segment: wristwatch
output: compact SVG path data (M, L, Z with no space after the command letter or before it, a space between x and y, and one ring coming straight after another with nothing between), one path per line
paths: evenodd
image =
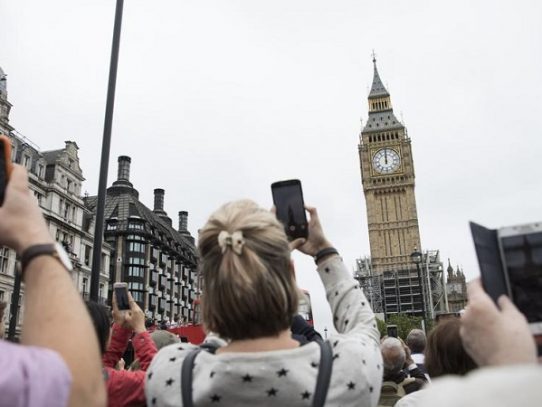
M51 256L57 260L70 272L74 269L73 268L72 263L68 255L62 245L57 242L53 244L39 244L31 246L24 250L21 256L21 267L23 276L30 261L39 256Z

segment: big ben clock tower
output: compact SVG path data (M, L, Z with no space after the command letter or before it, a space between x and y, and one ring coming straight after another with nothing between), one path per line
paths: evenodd
M376 64L376 59L373 55L374 73L372 85L368 98L369 112L368 120L361 133L359 151L363 189L366 201L372 268L374 273L378 274L388 270L412 269L411 253L416 249L421 250L414 188L415 184L415 177L411 145L406 129L394 114L390 97L380 78Z

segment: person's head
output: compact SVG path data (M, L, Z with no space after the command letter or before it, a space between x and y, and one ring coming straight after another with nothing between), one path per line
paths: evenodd
M426 345L426 336L423 330L419 329L412 329L407 336L406 341L407 346L408 346L412 353L424 353Z
M291 266L288 241L283 227L272 213L247 200L242 200L226 204L213 213L199 234L200 271L203 278L204 293L201 304L203 321L207 330L214 332L227 339L250 339L277 335L290 327L298 305L298 294Z
M450 318L441 320L429 334L427 341L427 346L425 352L425 367L430 377L438 377L448 374L463 375L476 368L477 366L470 356L465 352L460 335L460 318Z
M151 338L155 344L158 351L159 350L166 346L176 343L180 341L178 337L168 331L164 330L157 330L150 334Z
M402 344L400 340L392 337L388 337L382 341L380 346L383 359L384 371L384 375L385 377L397 375L403 368L406 358L406 354Z
M101 354L104 354L107 348L110 339L111 325L110 314L109 310L105 306L92 301L87 301L86 306L94 326L98 340Z

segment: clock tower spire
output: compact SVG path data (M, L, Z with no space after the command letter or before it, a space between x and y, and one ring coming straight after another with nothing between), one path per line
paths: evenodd
M394 115L390 94L382 82L377 68L376 57L373 51L374 76L368 98L369 114L360 136L359 152L363 189L366 201L371 257L373 272L378 273L389 270L406 270L412 268L411 253L421 247L414 188L415 175L411 147L411 141L407 134L405 126Z

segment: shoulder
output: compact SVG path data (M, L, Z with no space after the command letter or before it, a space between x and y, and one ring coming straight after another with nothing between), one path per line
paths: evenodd
M2 388L2 399L3 405L19 405L22 399L27 400L27 405L65 405L67 401L72 380L71 374L66 364L59 354L51 350L43 348L13 344L0 340L0 352L2 356L0 360L0 384Z
M514 405L535 405L542 396L542 389L539 385L542 381L542 367L535 365L517 365L504 367L481 368L464 377L454 377L450 376L435 380L432 385L428 387L420 402L419 406L429 406L438 405L442 407L461 405L466 406L490 405L496 407Z

